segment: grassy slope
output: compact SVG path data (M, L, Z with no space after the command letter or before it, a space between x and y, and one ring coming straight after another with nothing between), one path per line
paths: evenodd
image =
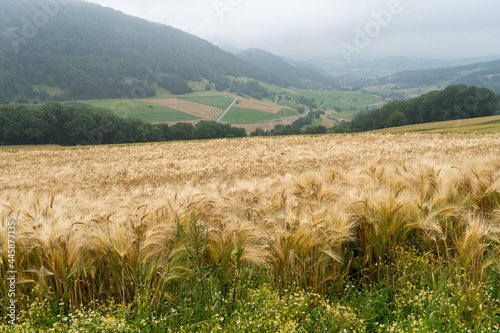
M262 121L269 121L283 118L277 115L261 111L254 110L236 107L233 107L226 115L222 120L222 121L230 123L254 123Z
M64 92L64 90L58 87L52 87L48 85L44 84L39 84L37 85L33 85L33 89L36 91L39 91L43 89L47 91L47 93L51 96L58 96L63 94Z
M277 115L283 116L286 117L296 116L299 115L299 114L296 109L283 108L283 109L278 112Z
M456 132L460 133L471 132L480 132L487 133L500 132L500 116L485 117L461 120L457 120L410 125L399 127L389 128L372 131L374 133L394 133L417 132L426 132L433 133L431 132L447 133Z

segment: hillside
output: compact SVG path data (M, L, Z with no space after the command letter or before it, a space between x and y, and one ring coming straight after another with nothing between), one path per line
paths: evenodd
M285 84L297 88L307 88L312 86L310 85L316 83L316 88L321 89L328 87L334 87L338 88L338 83L332 79L322 74L310 66L299 62L294 65L287 61L273 54L263 50L257 49L250 49L237 53L238 57L255 65L268 72L272 73L282 79Z
M227 80L228 76L244 76L266 82L280 84L278 78L224 51L204 40L174 28L129 16L109 8L81 1L73 1L47 9L35 0L3 0L0 4L0 103L6 103L15 99L20 102L30 98L45 100L52 95L59 95L59 99L71 99L117 97L121 98L154 96L156 84L176 94L190 91L186 81L201 81L205 78L213 83ZM38 23L38 29L33 23L36 17L48 17L47 22Z

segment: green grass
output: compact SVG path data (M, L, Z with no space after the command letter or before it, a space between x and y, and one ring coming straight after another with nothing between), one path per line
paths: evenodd
M340 124L340 121L338 119L331 116L327 116L327 118L333 121L334 121L334 125L336 125Z
M123 81L128 84L131 84L136 81L140 81L140 80L134 77L126 77Z
M362 107L378 103L383 101L382 99L374 95L355 91L356 92L326 92L331 94L329 95L321 94L309 93L310 97L314 97L318 106L321 105L321 101L326 102L322 107L328 110L332 110L337 107L349 113L356 113L360 111Z
M234 99L229 97L219 96L208 96L206 97L186 97L180 98L180 99L191 102L200 104L217 108L224 110L228 107L230 106Z
M243 83L248 82L249 80L253 80L255 79L251 79L248 77L239 77L229 76L230 79L238 82Z
M396 92L402 93L406 93L410 95L422 95L427 93L429 89L434 88L440 89L444 89L454 81L438 81L431 85L409 85L402 82L392 82L392 83L373 86L373 89L370 89L376 94L392 94Z
M290 90L283 88L279 87L275 85L264 83L261 82L260 84L271 92L273 93L282 94L286 94L290 93Z
M288 101L284 100L278 103L279 105L288 107L292 108L296 108L301 105L299 105L293 101Z
M43 89L47 91L47 93L51 96L58 96L63 94L64 92L64 90L58 87L52 87L48 85L44 84L40 84L38 85L33 85L33 89L36 91L39 91Z
M170 97L171 97L171 93L167 90L157 85L156 86L156 93L155 98Z
M318 108L325 108L328 110L333 110L337 107L340 108L350 114L354 114L360 111L365 106L375 104L384 101L379 97L369 93L363 93L359 91L333 91L311 90L302 90L291 88L287 90L281 89L273 89L276 90L280 90L286 93L293 98L302 95L310 98L314 98L316 104ZM293 107L298 107L294 100L290 101L283 100L279 104L284 106Z
M237 107L233 107L226 115L222 120L222 121L230 123L253 123L276 120L283 118L277 115L265 112Z
M322 119L319 119L313 118L311 125L312 126L318 126L322 125Z
M199 117L193 116L174 109L158 105L154 105L146 102L134 100L91 100L84 103L97 107L110 110L117 115L126 118L139 118L146 122L154 123L155 122L182 121L200 119ZM153 106L153 108L149 107Z
M194 91L204 91L206 86L209 82L208 80L204 79L200 80L202 81L188 81L188 86Z
M284 108L276 114L284 117L290 117L299 115L298 111L295 109Z

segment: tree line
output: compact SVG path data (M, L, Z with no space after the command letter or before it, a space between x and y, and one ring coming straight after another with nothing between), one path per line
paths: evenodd
M315 111L310 111L305 117L300 117L296 120L290 125L277 125L271 130L266 131L260 128L258 128L254 131L250 133L250 136L280 136L291 135L314 134L323 134L327 133L328 129L324 126L320 125L314 126L312 124L314 119L320 119L320 117L326 113L322 110L317 110Z
M335 132L359 132L406 125L452 120L474 118L494 115L497 112L499 103L498 97L491 90L474 86L470 87L464 84L456 84L448 87L442 91L433 91L419 97L406 101L401 101L395 100L385 105L381 108L368 112L360 113L349 123L345 123L335 128Z
M11 105L0 105L0 145L57 144L66 146L83 145L112 144L193 140L246 137L247 133L245 129L212 121L202 121L195 125L181 122L171 126L167 124L151 124L135 118L120 118L109 111L93 107L79 107L72 105L66 105L56 102L49 102L41 106ZM291 125L286 126L280 125L269 131L258 129L250 134L252 136L289 135L312 134L323 134L327 132L327 128L323 126L310 126L314 119L318 119L324 112L320 110L309 112L305 117L301 117Z
M78 145L113 144L147 142L227 138L243 137L247 135L244 129L211 121L202 121L196 125L188 123L178 123L172 126L165 124L155 124L146 123L139 119L118 117L110 112L91 107L78 107L65 105L55 102L50 102L38 107L0 105L0 144L6 145L43 144Z

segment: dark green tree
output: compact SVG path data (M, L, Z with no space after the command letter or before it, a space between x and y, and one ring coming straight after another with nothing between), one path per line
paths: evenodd
M405 116L402 112L398 111L394 111L388 118L387 121L388 127L396 127L405 125L407 121Z

